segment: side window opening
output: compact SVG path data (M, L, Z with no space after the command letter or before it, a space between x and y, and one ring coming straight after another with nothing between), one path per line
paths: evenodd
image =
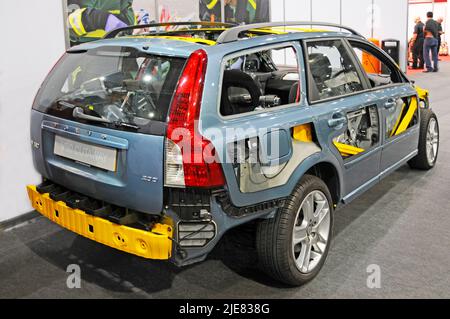
M316 101L349 94L360 91L364 89L361 79L350 55L342 40L326 40L324 41L312 41L307 43L307 55L309 70L311 100Z
M350 43L354 50L370 82L371 87L374 88L397 83L402 83L403 80L399 73L391 63L384 58L380 52L376 52L373 48L358 42L350 42Z
M230 58L225 62L225 67L223 77L220 110L221 114L225 116L249 113L296 103L300 102L300 80L298 66L297 53L293 47L289 46L276 49L264 50L236 57Z

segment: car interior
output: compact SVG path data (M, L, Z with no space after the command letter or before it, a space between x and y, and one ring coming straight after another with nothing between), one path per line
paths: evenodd
M246 113L273 107L295 103L299 101L299 77L297 65L286 65L282 59L281 60L272 51L263 51L231 59L227 62L223 76L222 95L220 110L222 115L226 116ZM293 51L293 48L288 48L289 49Z
M378 52L372 49L366 44L350 41L350 43L363 67L365 70L372 88L374 88L391 84L400 83L405 82L402 76L393 63L389 61Z

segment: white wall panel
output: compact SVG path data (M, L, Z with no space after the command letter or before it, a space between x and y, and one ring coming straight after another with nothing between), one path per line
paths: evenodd
M48 0L31 1L27 0L17 0L13 1L0 1L0 29L9 31L2 32L2 44L0 52L0 199L1 205L0 222L28 212L32 210L28 200L25 188L27 184L40 182L40 177L34 169L32 164L29 131L29 123L31 106L35 95L42 81L53 65L65 50L62 1ZM30 28L21 31L11 26L17 25L17 14L11 13L20 13L20 20L30 22Z
M450 24L448 23L449 15L448 8L448 4L446 3L435 3L434 6L434 16L436 20L441 17L444 19L443 28L443 29L445 33L442 37L443 41L448 41L449 38L448 35L450 31Z
M390 0L375 0L374 17L375 17L373 26L374 32L374 37L381 40L389 38L400 40L400 67L404 70L406 70L407 42L408 5L408 0L398 0L394 1Z
M341 5L340 0L312 0L312 20L320 22L327 22L340 24L341 16Z
M285 9L286 21L311 21L311 0L285 0ZM282 2L278 0L273 1L272 2ZM321 1L319 0L313 0L316 1Z
M372 19L372 0L342 0L342 24L353 28L359 32L366 37L371 37Z
M270 7L271 13L271 21L275 22L284 21L284 0L274 0L276 1L271 1L271 9Z

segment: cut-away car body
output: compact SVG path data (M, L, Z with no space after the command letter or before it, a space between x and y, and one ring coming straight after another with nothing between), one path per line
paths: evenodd
M305 283L316 275L325 261L332 236L333 214L336 208L351 201L404 164L421 169L430 169L435 165L438 153L439 133L437 118L429 107L428 92L415 86L387 54L352 30L338 31L308 30L264 24L249 26L212 25L198 23L194 28L150 29L147 34L131 35L132 29L120 30L104 39L69 49L51 71L38 93L31 112L31 140L34 165L44 180L41 185L27 187L34 208L56 223L88 238L126 252L152 259L169 260L180 266L204 260L227 231L250 222L255 226L255 242L261 267L270 275L288 284L295 285Z

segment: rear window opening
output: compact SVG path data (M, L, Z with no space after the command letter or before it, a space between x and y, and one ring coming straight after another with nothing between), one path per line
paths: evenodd
M117 123L128 124L137 127L144 127L154 121L166 122L169 108L177 83L186 61L182 58L156 56L141 52L133 48L121 47L102 47L92 50L66 53L46 79L37 97L33 108L41 112L76 121L87 121L93 124L99 119L98 124L116 126ZM80 119L73 115L76 107L80 113L90 116Z

